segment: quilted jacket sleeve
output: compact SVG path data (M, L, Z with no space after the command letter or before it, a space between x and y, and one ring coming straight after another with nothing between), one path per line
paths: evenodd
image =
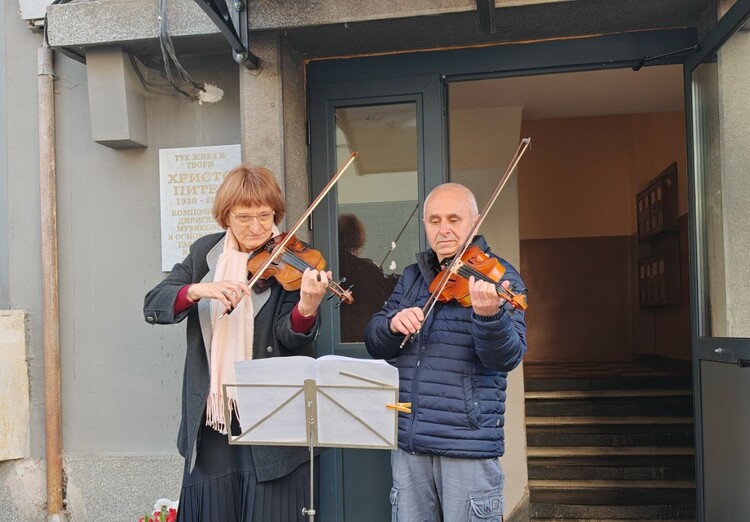
M365 331L365 345L369 354L376 359L391 359L397 356L404 337L402 333L395 334L390 331L390 322L394 315L402 309L409 307L402 304L405 289L411 286L417 276L417 269L415 265L411 265L406 269L396 285L390 297L380 311L371 317Z
M180 263L175 264L169 275L146 294L144 301L144 319L150 324L171 324L180 322L186 317L192 308L190 307L175 316L174 309L174 304L181 288L188 284L199 282L209 270L205 257L209 250L220 240L224 233L222 232L200 238L191 245L189 252L185 259Z
M472 314L472 331L476 353L483 365L488 368L501 371L509 371L515 368L521 361L527 349L526 340L526 329L524 312L513 310L506 302L506 306L493 316L489 317L482 317ZM511 282L511 288L515 292L525 292L525 288L519 274L508 264L501 260L507 269L503 277Z

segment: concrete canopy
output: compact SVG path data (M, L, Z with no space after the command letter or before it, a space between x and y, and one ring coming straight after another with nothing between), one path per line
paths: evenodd
M637 0L532 0L496 1L493 32L480 33L476 1L448 0L438 3L422 0L407 3L395 0L383 0L379 2L327 0L316 1L314 9L308 2L297 3L278 0L257 0L248 4L251 51L254 37L283 34L292 48L308 58L394 52L567 38L647 30L698 26L708 11L711 0L667 0L660 2ZM48 12L48 38L51 45L83 56L87 47L116 44L146 60L158 57L158 3L151 0L102 0L96 2L80 1L50 6ZM229 48L217 29L193 0L175 0L169 4L170 30L178 53L206 53Z

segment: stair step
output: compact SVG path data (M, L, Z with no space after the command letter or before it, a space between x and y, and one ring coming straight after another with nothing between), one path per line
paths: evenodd
M656 417L642 416L626 416L628 417L616 416L611 417L603 416L550 416L536 417L526 416L526 423L527 427L541 425L547 426L584 425L588 424L625 426L634 425L653 425L690 424L692 427L693 421L692 417L668 417L660 416Z
M667 504L684 505L695 501L695 492L694 483L668 482L662 485L657 481L628 481L539 481L546 483L542 485L535 484L536 481L530 481L529 488L531 504L545 503L553 504L638 506Z
M695 476L694 456L690 454L650 454L636 455L629 452L626 454L602 456L604 455L534 456L528 456L528 471L530 479L551 479L564 480L587 479L620 480L694 480Z
M556 390L594 390L617 389L637 389L648 388L675 389L680 388L691 389L693 385L691 376L665 376L625 377L617 377L604 379L600 378L559 378L543 379L529 378L525 379L525 391Z
M694 456L694 448L690 447L630 447L578 446L576 447L528 447L527 454L528 458L543 457L606 457L661 456Z
M677 465L656 462L646 465L603 465L599 463L592 465L565 465L558 462L551 464L537 464L530 461L528 465L529 480L622 480L691 481L695 479L694 466L692 460L688 463Z
M568 518L564 520L582 522L695 522L695 518L675 519L649 519L637 518L639 519L625 518L616 519L612 518L598 518L594 519L590 518L583 519L575 518ZM533 522L560 522L561 518L539 518L535 517L529 520Z
M672 520L682 519L695 520L695 507L693 503L676 505L631 505L627 506L609 505L577 505L573 504L563 505L540 503L530 505L530 513L532 520L551 518L555 520L565 519L572 520L608 520L612 519L620 521L631 520Z
M558 390L532 391L526 390L525 397L528 400L551 399L603 398L642 397L692 397L692 389L608 389L606 390Z
M619 416L671 416L692 416L693 410L692 396L666 396L656 401L649 397L616 397L576 399L543 399L526 401L526 414L533 417L550 416L604 416L608 417Z
M680 431L664 431L630 432L620 433L609 430L599 430L599 432L590 432L590 430L576 429L572 431L552 431L537 428L527 430L527 446L532 447L584 446L611 446L615 447L638 446L653 446L657 447L674 446L693 446L693 430L687 429Z
M617 480L548 480L544 479L538 480L529 480L529 488L564 490L576 490L583 489L595 491L601 489L667 489L682 490L687 489L694 490L696 484L692 481L665 481L643 480L631 480L627 481Z

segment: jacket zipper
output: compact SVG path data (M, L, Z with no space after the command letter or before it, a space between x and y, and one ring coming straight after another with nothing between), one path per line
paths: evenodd
M428 332L435 317L441 308L441 304L437 303L431 314L427 319L418 336L417 362L416 362L411 394L412 408L409 435L409 443L410 453L415 454L414 447L415 418L418 410L418 401L419 373L421 365L422 355L425 348L425 340L428 336Z
M412 402L409 436L409 442L410 454L415 455L414 444L415 419L418 408L417 394L419 383L418 377L421 363L423 343L423 332L418 333L417 361L415 366L414 377L412 382L411 399L411 404Z

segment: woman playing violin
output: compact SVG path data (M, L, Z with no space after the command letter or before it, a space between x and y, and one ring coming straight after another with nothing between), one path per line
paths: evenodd
M301 520L303 507L313 505L309 496L309 450L305 447L228 445L227 430L239 435L237 412L232 410L232 426L225 426L223 407L223 383L234 383L234 363L242 360L293 355L313 355L312 343L319 329L318 308L328 286L331 272L306 269L302 276L300 290L286 290L272 278L260 280L252 289L247 286L249 255L279 233L277 225L285 215L285 203L280 189L270 171L261 167L240 166L230 171L216 193L212 215L225 232L204 236L193 243L185 260L175 265L169 275L145 296L144 311L146 321L153 324L174 324L187 318L187 347L183 383L181 422L178 435L178 450L186 460L177 519L181 521L284 521ZM233 406L233 392L229 392L230 410Z

